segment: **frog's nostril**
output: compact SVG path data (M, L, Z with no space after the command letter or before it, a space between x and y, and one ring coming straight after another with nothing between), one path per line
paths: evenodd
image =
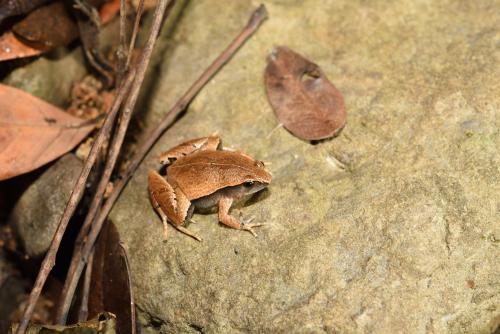
M255 166L263 168L265 167L265 165L263 161L260 161L256 160L254 164Z

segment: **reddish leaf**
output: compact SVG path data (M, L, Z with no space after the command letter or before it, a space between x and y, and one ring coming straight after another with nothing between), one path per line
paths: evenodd
M2 0L0 3L0 25L2 24L3 20L12 16L22 15L28 13L34 9L51 0Z
M74 148L78 143L88 135L95 125L90 125L85 121L72 116L52 105L18 89L0 84L0 180L10 178L33 170L55 159Z
M78 36L78 28L73 18L71 17L62 1L57 1L38 8L34 10L25 18L16 24L12 29L16 35L25 41L37 47L53 48L67 45Z
M284 127L297 137L307 140L319 140L334 136L345 126L346 115L343 97L333 84L328 80L319 66L313 63L286 47L277 47L269 57L265 75L265 83L268 97L277 117Z
M119 13L120 7L120 0L111 0L102 5L100 9L100 17L103 24L107 23Z
M10 31L9 31L0 36L0 62L3 61L39 55L52 50L52 47L43 46L44 43L36 43L39 45L28 45L17 37ZM120 0L113 0L103 5L100 10L100 16L103 24L108 23L119 11L119 6Z
M0 36L0 61L10 60L12 59L29 57L38 55L44 52L47 49L40 48L36 48L28 45L19 40L13 33L9 31Z
M91 288L88 307L90 318L103 311L111 312L117 316L117 334L135 333L135 312L131 287L130 275L127 258L124 250L120 244L120 240L118 232L114 224L110 221L108 221L100 234L95 247L92 271Z

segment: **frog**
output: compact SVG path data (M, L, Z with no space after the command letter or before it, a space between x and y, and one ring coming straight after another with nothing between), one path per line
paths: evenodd
M187 222L192 222L192 217L195 211L205 211L217 206L219 222L228 227L238 230L244 230L249 232L256 238L254 228L264 225L260 223L252 223L253 218L246 219L241 221L229 214L232 204L241 200L266 188L272 180L271 174L267 171L263 162L255 159L241 151L222 148L221 140L217 133L206 137L195 138L182 143L167 151L160 154L160 164L166 169L166 176L161 175L157 170L150 170L148 176L148 186L150 198L153 207L160 217L163 224L163 241L168 239L168 221L179 231L197 240L202 241L200 237L185 226Z

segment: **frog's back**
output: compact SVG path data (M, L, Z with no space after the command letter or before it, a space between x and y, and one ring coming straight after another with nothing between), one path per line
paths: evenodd
M271 176L266 172L262 163L241 152L229 151L201 151L183 157L175 161L167 170L167 177L174 182L180 187L190 200L197 199L211 194L226 187L239 185L247 181L255 181L269 183Z

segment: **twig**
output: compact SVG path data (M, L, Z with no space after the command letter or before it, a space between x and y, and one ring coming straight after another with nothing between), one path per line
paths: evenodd
M159 33L167 5L171 0L161 0L157 6L154 15L154 19L150 34L138 65L135 78L130 90L129 95L124 105L118 128L115 135L112 140L104 172L102 176L85 222L84 227L86 222L91 222L96 214L101 202L106 188L118 157L135 104L152 54L157 37ZM61 295L61 302L56 315L56 322L60 324L65 323L74 293L83 268L78 268L78 277L73 280L73 275L75 264L72 260L68 273ZM89 244L89 240L86 241L84 248ZM77 247L76 252L80 251Z
M89 230L92 222L100 207L97 206L100 205L107 185L107 183L101 182L101 187L96 193L89 209L85 220L75 241L75 250L83 245L83 241ZM126 0L120 0L120 48L118 52L118 76L121 78L128 67L129 69L128 62L125 58L126 42L126 26L127 22L126 17ZM142 14L142 10L137 12L136 17L136 23L140 21L140 17ZM133 45L135 42L135 36L130 40L130 49L133 49ZM138 25L134 26L134 35L138 34L137 33ZM93 121L103 115L100 115L95 118L88 121ZM62 296L66 295L64 289L61 295ZM120 83L122 79L118 78L117 82ZM141 0L142 4L145 0ZM60 316L56 316L57 319Z
M71 287L72 291L68 289L68 296L62 296L70 300L79 279L86 262L103 225L114 204L125 186L145 156L154 144L163 133L167 129L210 79L234 54L239 47L255 32L267 15L265 7L262 4L253 14L246 27L240 33L222 53L191 86L166 115L160 124L151 135L146 142L143 143L131 160L129 167L121 176L119 180L115 183L113 191L104 204L98 217L92 226L83 248L75 251L72 260L65 284Z
M126 59L125 66L127 69L130 65L130 63L133 52L134 47L139 28L140 21L143 13L144 7L144 0L140 0L138 6L136 15L132 34Z
M94 251L92 251L89 257L89 260L86 266L84 280L83 285L81 302L80 309L78 313L78 322L82 322L87 321L88 317L88 305L90 289L92 274L93 261Z
M30 319L33 313L36 302L37 301L48 276L55 264L55 258L61 241L69 221L73 214L84 192L87 179L105 140L113 126L120 106L131 85L135 73L131 72L119 90L112 106L106 117L105 121L96 138L94 143L91 148L89 155L85 161L83 168L68 201L48 251L47 251L28 301L28 303L16 332L16 334L24 334Z
M120 41L117 53L117 82L120 83L127 68L126 64L126 60L128 56L127 51L127 37L126 39L127 31L126 27L127 25L127 14L126 10L128 5L126 4L127 0L120 0L120 13L119 36Z
M131 319L131 334L136 334L136 319L135 300L133 292L132 278L131 275L130 267L127 253L125 247L120 241L119 246L120 246L122 251L126 269L129 289L130 303L131 311L130 309ZM93 254L93 251L90 253ZM90 256L89 259L90 261Z

